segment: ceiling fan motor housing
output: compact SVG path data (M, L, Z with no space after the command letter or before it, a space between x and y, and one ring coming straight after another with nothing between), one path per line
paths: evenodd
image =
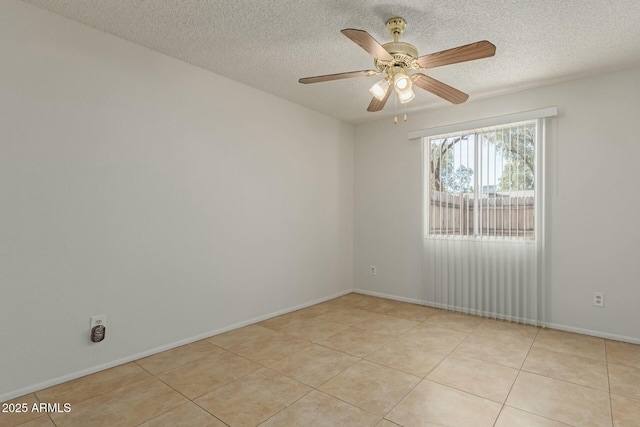
M407 70L412 69L417 69L416 59L418 55L417 49L411 44L403 42L390 42L381 46L393 57L393 61L375 59L374 64L377 70L384 73L389 73L396 67L400 67Z
M398 41L399 36L403 33L406 26L406 21L400 17L396 17L388 20L386 25L389 32L394 38L393 42L387 43L381 46L393 57L393 61L375 59L374 64L377 70L385 73L392 74L397 67L401 67L403 70L417 68L415 60L418 56L418 52L414 45L404 42Z

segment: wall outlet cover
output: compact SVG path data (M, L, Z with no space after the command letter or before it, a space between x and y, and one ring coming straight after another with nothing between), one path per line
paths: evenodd
M604 306L604 292L594 292L593 295L593 306L603 308Z

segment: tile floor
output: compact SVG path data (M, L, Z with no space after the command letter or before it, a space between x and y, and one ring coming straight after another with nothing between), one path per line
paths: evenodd
M0 426L245 426L459 426L640 426L640 346L593 337L476 317L352 293L343 297L216 336L15 399L14 403L70 403L71 413L0 414Z

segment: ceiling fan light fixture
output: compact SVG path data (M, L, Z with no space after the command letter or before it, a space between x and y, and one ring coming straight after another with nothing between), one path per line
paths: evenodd
M369 90L369 91L374 97L380 101L381 101L385 98L386 94L389 89L389 82L385 79L382 80L374 84Z
M400 93L411 89L411 84L412 86L411 80L409 76L403 72L398 73L394 74L394 85L398 93Z
M403 104L407 103L411 101L415 98L415 94L411 88L408 89L401 93L398 93L398 97L401 103Z

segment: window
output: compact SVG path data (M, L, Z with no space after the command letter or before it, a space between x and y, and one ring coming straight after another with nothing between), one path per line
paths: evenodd
M439 237L450 236L505 239L535 239L535 205L537 122L534 120L425 138L425 200L427 204L427 237Z

